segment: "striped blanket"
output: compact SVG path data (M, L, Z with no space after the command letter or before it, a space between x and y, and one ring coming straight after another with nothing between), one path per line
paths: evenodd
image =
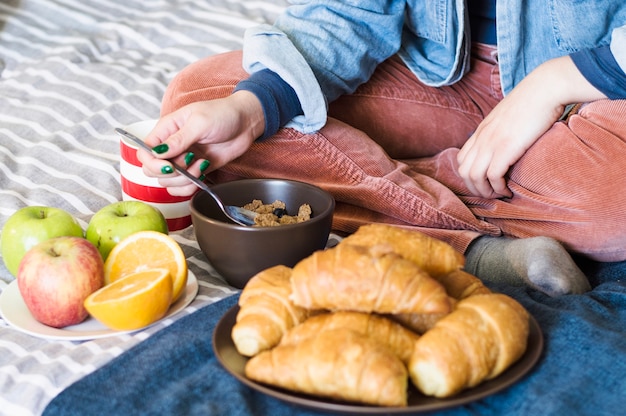
M273 21L288 0L0 0L0 227L19 207L41 205L63 208L77 217L83 228L98 209L121 198L119 142L113 128L159 117L160 97L175 73L201 57L241 48L243 31L252 25ZM228 375L211 356L210 338L196 329L200 326L209 333L225 304L219 301L237 293L213 270L198 247L191 228L171 234L183 247L191 271L199 283L198 293L187 307L146 330L90 340L49 340L17 330L5 314L0 320L0 416L40 415L47 406L51 414L83 414L86 407L104 414L146 414L146 408L170 414L189 414L190 404L202 414L300 414L302 409L278 404L270 397L251 390ZM538 363L526 377L500 393L441 414L452 415L605 415L622 414L625 406L626 374L626 262L611 264L584 264L594 290L586 294L551 298L527 288L501 288L524 304L539 323L546 343ZM0 298L15 289L14 279L0 260ZM179 355L198 359L196 349L201 348L209 359L204 367L194 368L192 360L172 359L172 347ZM148 381L163 388L150 391L144 382L155 370L160 375ZM186 371L187 378L168 377L170 367ZM135 410L119 413L122 404ZM148 348L156 354L142 354Z
M285 5L285 1L207 0L1 0L0 5L0 227L19 207L41 205L63 208L77 217L83 226L98 209L121 198L119 167L119 140L113 128L158 117L161 97L167 84L179 70L201 57L240 48L244 30L251 25L272 21ZM199 296L182 312L145 331L89 341L50 341L19 332L0 319L0 415L21 415L40 414L50 400L66 387L184 315L235 292L213 271L200 252L191 229L173 234L185 250L190 268L199 281ZM14 279L0 260L0 291Z

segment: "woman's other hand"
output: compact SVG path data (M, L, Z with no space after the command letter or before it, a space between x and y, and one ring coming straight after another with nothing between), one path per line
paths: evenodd
M507 95L486 117L458 153L459 173L472 195L490 198L512 197L512 193L506 184L505 174L541 136L560 118L567 104L607 98L586 80L569 57L565 56L548 61L534 70Z

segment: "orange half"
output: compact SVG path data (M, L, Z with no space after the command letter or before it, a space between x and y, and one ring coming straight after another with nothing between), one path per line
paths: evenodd
M183 251L179 244L169 235L154 231L140 231L126 237L116 244L105 261L104 272L105 284L107 285L127 275L141 271L156 268L165 268L169 270L173 283L172 302L176 301L181 295L186 287L188 272L187 262Z
M108 327L115 330L133 330L142 328L155 322L165 316L172 300L172 279L168 269L158 268L130 274L94 292L85 299L84 305L89 314Z

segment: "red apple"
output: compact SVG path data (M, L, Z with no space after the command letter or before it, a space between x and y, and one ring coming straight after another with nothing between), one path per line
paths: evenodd
M48 326L59 328L80 323L85 320L88 314L83 304L86 297L104 285L103 261L96 247L86 239L79 237L63 236L46 240L34 246L26 252L19 265L17 273L17 283L20 292L28 309L36 320Z

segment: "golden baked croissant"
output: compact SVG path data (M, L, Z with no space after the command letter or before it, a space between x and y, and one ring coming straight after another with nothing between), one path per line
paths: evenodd
M443 285L449 295L458 300L460 300L476 294L484 294L491 293L491 290L487 288L479 278L463 270L456 270L447 274L438 276L436 279Z
M362 226L354 233L344 238L340 244L350 244L368 246L382 245L388 247L388 249L415 263L433 277L447 274L462 267L465 261L464 256L448 244L417 231L408 230L395 226L383 224L370 224Z
M390 348L404 363L408 365L415 341L419 338L417 334L386 318L378 315L351 311L337 311L332 313L325 313L311 317L288 331L281 340L279 345L292 345L297 344L307 338L315 336L323 331L334 329L351 330L370 337Z
M383 313L439 313L451 311L450 299L443 286L413 263L394 253L378 251L376 247L366 247L340 243L333 248L315 252L295 265L291 274L292 290L292 299L295 304L310 309L348 310Z
M252 277L242 291L239 300L240 309L231 333L232 338L237 350L241 355L252 356L263 350L271 348L276 345L287 330L306 319L309 315L309 311L293 304L289 299L291 291L291 268L280 265L265 270Z
M434 326L436 322L448 315L450 313L409 313L405 314L399 314L389 315L389 318L418 334L423 334ZM454 308L455 303L453 300L452 304Z
M294 345L281 345L252 357L245 366L245 375L255 381L303 393L337 399L375 405L392 406L406 406L408 378L406 367L397 356L384 346L366 336L347 330L330 330L319 333L316 337L309 337Z
M440 320L416 341L409 367L409 375L414 385L424 394L441 398L453 395L468 387L473 387L485 380L496 377L522 356L526 349L529 330L529 314L517 301L503 294L481 294L468 297L458 302L455 311Z
M436 278L444 287L447 293L456 300L460 300L473 295L491 293L491 291L484 285L480 279L462 270L456 270L448 274L439 276ZM446 316L446 313L438 314L403 314L393 315L391 318L421 335L422 334L433 327L436 322Z

